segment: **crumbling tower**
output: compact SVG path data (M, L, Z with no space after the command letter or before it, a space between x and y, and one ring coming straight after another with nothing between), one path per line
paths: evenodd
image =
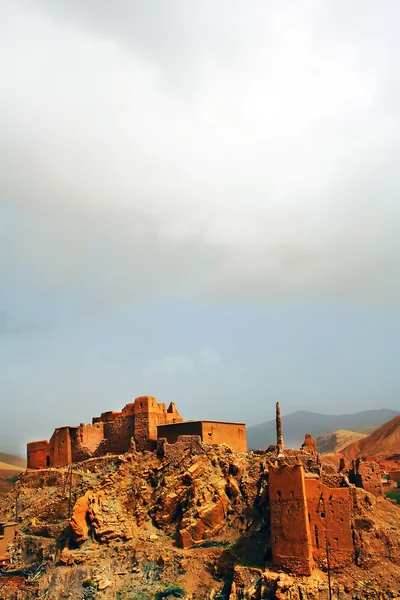
M279 402L277 402L276 405L276 423L277 443L277 447L278 457L283 457L284 455L284 443L282 429L282 425Z

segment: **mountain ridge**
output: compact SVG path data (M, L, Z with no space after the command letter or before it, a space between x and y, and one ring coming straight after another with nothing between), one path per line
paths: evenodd
M372 426L376 428L397 416L399 412L392 409L381 408L338 415L326 414L303 410L296 411L282 417L283 432L286 446L294 448L300 447L304 440L305 433L309 433L314 437L326 435L338 430L345 430L354 431L360 428ZM247 427L248 448L253 449L265 448L276 443L275 419L260 424Z

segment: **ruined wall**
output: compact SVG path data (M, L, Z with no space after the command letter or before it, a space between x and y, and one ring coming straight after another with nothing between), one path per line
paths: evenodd
M104 412L99 416L101 417L95 417L91 420L93 425L100 422L108 422L113 421L121 417L122 416L122 412L112 411L106 411L108 412Z
M292 466L283 465L279 467L270 466L268 470L268 478L270 509L271 533L271 541L273 561L276 566L290 571L300 575L310 575L313 566L312 549L310 541L310 530L305 489L304 470L301 464Z
M5 555L7 552L7 545L13 541L17 530L17 523L11 522L9 523L0 523L0 557Z
M64 466L70 464L72 461L72 446L71 442L70 429L77 429L66 426L55 430L49 442L50 448L50 466Z
M29 443L27 447L28 457L28 468L39 469L51 466L64 466L74 462L78 462L94 456L101 456L107 453L121 454L130 450L132 445L130 440L134 439L137 450L154 450L157 443L157 426L163 424L181 422L182 418L177 411L174 403L169 404L168 410L164 403L157 403L156 398L149 396L143 396L135 399L133 403L127 404L121 412L110 411L102 413L100 417L94 417L91 425L82 424L78 427L63 427L55 430L49 442L45 441Z
M372 462L362 461L361 459L353 460L352 467L348 473L350 483L351 483L377 496L382 496L383 492L381 479L381 472L379 464L376 462Z
M169 444L173 444L177 442L179 437L183 435L188 436L199 436L202 440L202 425L200 421L187 421L182 423L163 425L158 426L157 431L158 439L165 438Z
M27 469L43 469L50 465L50 450L49 443L46 439L41 441L27 443Z
M166 438L169 444L176 443L179 436L186 435L193 435L200 436L202 441L209 444L226 444L230 446L235 450L239 452L243 452L247 451L247 445L245 425L240 423L226 423L210 421L184 421L184 422L166 425L159 425L157 429L158 438Z
M104 423L104 437L106 441L105 446L105 451L114 454L121 454L127 452L130 446L130 440L133 435L133 430L134 416L122 416L112 421Z
M160 458L166 458L170 464L179 464L186 455L198 454L202 452L201 436L191 435L178 436L176 443L169 444L165 438L162 438L157 441L157 453Z
M176 408L173 402L167 409L165 403L157 403L156 398L148 396L143 396L137 398L132 405L127 405L126 409L133 411L134 417L134 436L137 448L141 450L155 450L157 439L157 426L169 423L177 423L183 421Z
M321 565L326 563L326 550L327 542L330 550L330 563L332 568L339 567L353 559L354 550L353 545L351 523L352 505L349 488L332 488L325 485L320 480L305 478L305 488L313 556L314 560Z
M81 423L78 428L72 428L70 431L72 454L72 462L78 462L96 456L99 448L105 440L104 439L104 422L98 422L92 425L88 424L88 425Z

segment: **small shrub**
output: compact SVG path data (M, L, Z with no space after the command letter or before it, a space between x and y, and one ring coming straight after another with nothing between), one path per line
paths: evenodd
M93 588L97 589L97 585L96 582L95 582L89 578L85 580L84 580L82 584L82 587L87 588Z
M172 597L179 598L183 598L186 594L185 590L179 586L175 585L172 585L162 591L158 591L155 595L155 600L163 600Z

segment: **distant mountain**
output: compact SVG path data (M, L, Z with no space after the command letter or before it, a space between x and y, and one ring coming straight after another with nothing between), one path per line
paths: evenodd
M318 436L316 440L318 451L322 454L330 454L340 452L344 448L357 441L368 436L365 434L346 430L338 430L323 436Z
M282 417L283 430L285 445L292 448L299 448L303 442L306 433L310 433L314 438L342 429L353 431L357 429L369 426L373 426L378 427L382 424L398 415L398 411L387 409L379 409L375 410L362 411L354 414L332 415L323 414L306 411L298 411ZM276 442L275 419L261 424L248 427L247 432L248 447L251 449L265 448Z
M366 456L372 456L382 458L389 458L396 455L400 457L400 414L384 424L370 435L349 445L342 450L342 453L351 458Z

